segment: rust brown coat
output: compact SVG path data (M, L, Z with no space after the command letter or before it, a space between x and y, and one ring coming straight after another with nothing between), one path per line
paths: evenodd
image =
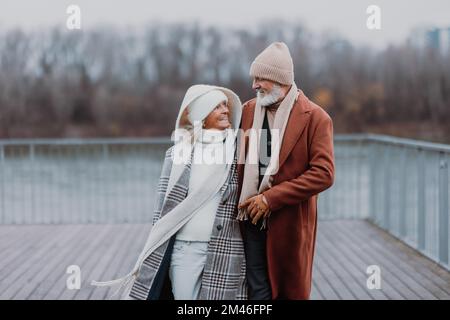
M267 199L272 212L268 220L267 241L268 272L272 290L272 299L308 299L311 291L312 272L317 226L317 204L318 194L331 186L334 180L333 127L332 121L328 114L320 107L312 102L299 89L299 95L290 115L281 146L279 171L273 176L273 187L263 193ZM241 127L244 131L252 127L256 100L254 99L244 104ZM238 166L239 184L242 187L244 164ZM248 136L244 147L248 148Z

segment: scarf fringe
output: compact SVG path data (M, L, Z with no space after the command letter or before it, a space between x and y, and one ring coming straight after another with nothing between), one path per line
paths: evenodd
M238 210L237 220L241 221L248 220L248 215L246 211L247 210L241 209Z
M111 287L115 285L120 284L120 285L111 295L106 298L108 300L112 300L123 288L125 292L126 290L130 288L130 284L134 284L133 283L136 278L137 277L136 272L132 272L121 278L113 280L101 282L99 281L92 280L91 283L92 286L103 287Z
M247 211L244 209L240 209L239 208L237 217L236 219L240 221L244 221L249 220L249 217ZM267 229L267 219L268 217L264 218L263 219L262 225L260 229L261 230Z

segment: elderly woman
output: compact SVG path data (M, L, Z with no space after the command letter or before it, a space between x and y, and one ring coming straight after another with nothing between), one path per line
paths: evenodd
M102 286L120 283L128 287L125 291L127 298L148 300L163 299L247 299L247 289L245 275L245 255L237 215L237 201L236 130L239 126L242 106L238 96L228 89L205 85L195 85L188 89L182 103L176 123L176 134L183 139L167 150L158 187L158 193L151 232L132 272L123 278L107 282L93 282L94 285Z

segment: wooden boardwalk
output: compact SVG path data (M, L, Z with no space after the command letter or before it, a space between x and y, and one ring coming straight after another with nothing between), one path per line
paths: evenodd
M104 299L112 293L112 288L96 288L89 285L91 279L102 280L113 279L127 273L133 265L147 235L149 225L138 224L92 225L0 225L0 299ZM319 227L314 269L312 299L450 299L450 273L378 228L363 220L333 220L331 221L319 221ZM82 282L80 290L66 290L66 270L69 265L80 265ZM381 289L368 289L366 285L367 278L366 269L369 265L378 265L381 270Z

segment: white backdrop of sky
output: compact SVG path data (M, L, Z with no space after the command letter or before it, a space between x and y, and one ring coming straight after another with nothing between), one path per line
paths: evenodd
M298 0L183 0L114 0L0 0L0 28L4 30L17 27L27 30L59 25L64 29L67 17L66 9L71 3L80 6L81 12L82 29L86 30L101 25L112 25L116 27L140 27L155 21L168 22L198 22L205 25L252 28L260 22L269 19L281 19L303 23L310 31L318 33L329 31L337 32L354 43L367 45L380 48L392 43L403 42L414 28L427 26L436 27L450 27L450 0L312 0L308 1ZM366 26L367 15L366 9L371 4L381 7L381 30L368 30Z

